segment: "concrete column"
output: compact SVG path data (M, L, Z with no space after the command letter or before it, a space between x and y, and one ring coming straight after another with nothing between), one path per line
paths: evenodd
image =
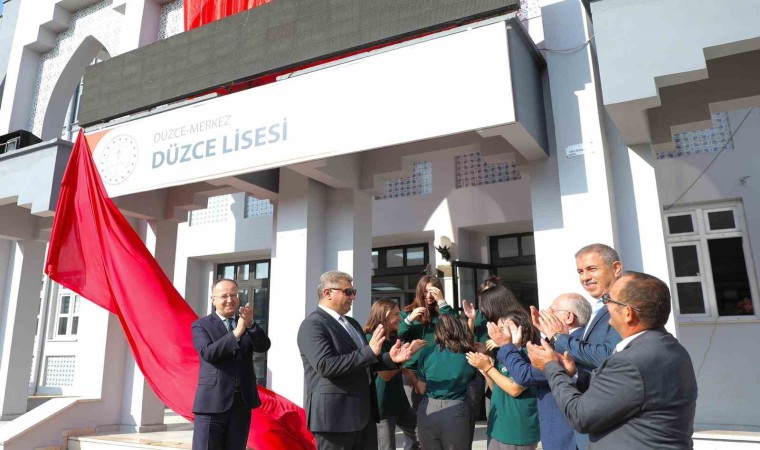
M124 400L122 407L121 427L125 430L143 432L162 430L166 428L163 423L165 406L157 397L148 384L135 362L133 356L130 351L126 356L125 371ZM157 220L156 221L142 222L139 227L146 245L158 262L167 276L171 277L174 271L177 234L177 224L171 221Z
M351 274L354 280L354 286L358 291L352 310L349 314L362 324L366 322L371 305L371 260L372 196L366 192L353 189L337 189L327 188L326 240L325 251L325 270L336 269Z
M125 53L140 47L156 42L160 23L161 4L154 0L144 0L140 1L131 1L125 11L125 18L121 34L119 54Z
M0 249L0 259L7 255L6 273L0 273L5 279L5 288L2 292L2 304L0 344L0 420L11 420L27 411L28 384L31 371L34 337L36 330L36 318L39 308L46 243L31 241L14 241Z
M272 345L268 355L268 387L299 405L303 405L303 373L297 343L297 332L303 318L317 307L318 299L317 286L319 277L324 271L324 242L327 187L289 169L280 169L280 188L275 217L275 236L272 254L270 290L269 335Z
M591 45L583 45L592 37L591 23L580 0L544 0L541 9L545 40L547 64L551 103L547 105L550 140L551 155L548 159L536 162L531 167L531 183L539 292L541 306L546 306L558 293L579 290L573 254L582 246L596 242L615 246L615 218L610 166L604 131L604 118L598 88L599 81Z

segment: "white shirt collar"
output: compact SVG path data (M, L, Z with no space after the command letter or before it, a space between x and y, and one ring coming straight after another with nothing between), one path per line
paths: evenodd
M604 305L603 300L600 298L593 301L591 302L592 312L592 317L595 316Z
M580 328L582 327L576 327L574 328L570 328L568 334L571 334Z
M340 322L341 315L339 314L335 311L323 305L319 304L318 306L336 320Z
M615 350L617 352L619 352L626 348L634 339L638 337L644 333L649 330L645 330L640 332L633 335L629 336L622 340L616 345Z
M228 319L224 317L219 314L218 311L215 311L215 313L223 322L227 320ZM232 319L234 323L235 319L235 317L233 314L233 317L228 318L231 319Z

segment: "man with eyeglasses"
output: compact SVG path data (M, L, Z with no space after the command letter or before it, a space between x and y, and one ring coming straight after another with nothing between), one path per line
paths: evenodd
M199 379L193 406L194 415L193 450L245 450L251 421L251 411L260 405L253 365L253 352L267 352L271 343L262 328L255 323L251 306L240 307L237 282L230 279L220 279L213 284L211 297L214 310L207 316L197 319L192 325L193 342L200 359Z
M609 308L610 322L623 338L615 347L614 353L591 374L576 370L573 360L557 353L545 342L540 346L528 344L528 352L533 365L544 372L561 411L577 431L590 434L590 448L595 450L660 449L693 449L692 435L697 395L697 384L691 359L685 348L664 328L671 310L670 292L666 284L654 276L636 272L625 272L622 276L602 298ZM576 375L578 380L573 384L571 377Z
M322 274L318 287L319 307L302 322L298 332L297 340L304 369L304 405L309 428L316 438L318 449L377 449L377 431L376 427L379 417L373 371L394 370L411 357L412 351L408 343L402 346L400 339L387 354L381 351L385 336L383 326L379 324L368 343L359 324L355 319L347 316L357 293L352 284L352 277L344 272L331 271Z

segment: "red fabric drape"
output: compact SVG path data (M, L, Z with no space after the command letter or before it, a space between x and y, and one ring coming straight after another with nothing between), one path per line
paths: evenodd
M185 31L188 31L234 14L263 5L270 2L272 0L184 0L184 17Z
M200 361L192 345L191 324L197 317L172 284L130 225L107 195L94 162L84 134L80 131L64 174L52 230L45 270L52 279L118 316L138 365L153 390L164 403L178 414L190 420ZM314 439L307 429L303 409L271 391L258 388L263 404L253 412L248 446L259 450L314 449Z

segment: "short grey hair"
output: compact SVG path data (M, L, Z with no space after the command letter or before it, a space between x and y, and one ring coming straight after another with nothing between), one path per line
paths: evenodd
M618 252L613 248L607 245L600 243L596 243L585 246L576 252L575 257L576 259L589 253L597 253L602 259L606 266L611 267L616 262L620 262L620 258Z
M320 280L318 286L318 299L322 300L324 289L329 288L335 287L342 281L347 281L350 283L354 282L352 276L344 272L335 270L333 271L329 271L324 273L320 276Z
M560 301L562 308L568 310L574 314L578 321L578 325L582 327L588 324L592 311L591 305L582 295L575 293L568 293L560 295L557 299Z

